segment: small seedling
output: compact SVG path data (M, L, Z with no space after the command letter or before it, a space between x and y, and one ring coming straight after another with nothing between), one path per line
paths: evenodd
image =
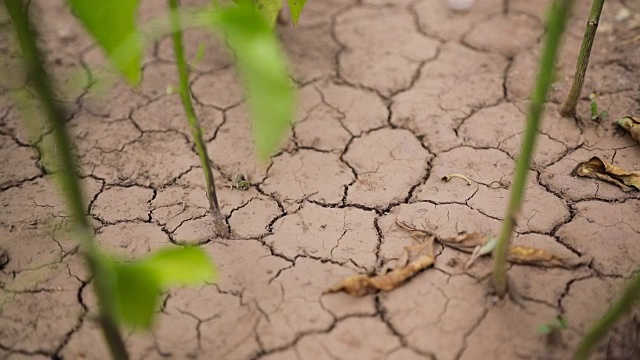
M539 334L552 336L567 328L568 324L567 320L564 318L560 318L541 325L537 327L537 331Z
M240 173L237 173L234 178L230 186L231 189L236 189L241 191L245 191L248 190L251 185L251 182L248 177Z
M591 120L601 122L601 121L605 121L608 119L609 115L607 111L599 111L599 109L598 105L596 101L597 96L595 93L591 93L589 97L590 100Z

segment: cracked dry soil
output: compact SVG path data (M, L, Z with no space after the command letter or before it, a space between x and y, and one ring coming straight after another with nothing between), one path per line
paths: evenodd
M242 91L228 54L214 37L202 30L185 33L188 55L192 59L200 42L209 43L204 59L193 67L191 85L215 167L222 210L233 233L232 240L210 239L208 209L199 166L177 95L166 95L166 87L177 83L169 38L157 42L144 61L143 85L133 91L121 83L104 99L87 88L91 80L86 69L105 60L60 0L32 0L31 11L41 29L48 67L61 87L56 95L69 111L68 126L75 140L92 221L102 246L124 256L141 256L157 248L183 243L199 244L220 267L218 284L169 291L152 333L125 333L133 359L517 359L567 359L586 327L606 308L640 263L640 194L624 192L612 185L569 175L578 162L597 156L627 169L640 169L640 146L608 121L601 124L559 118L556 109L568 91L590 1L579 1L564 42L557 81L542 126L521 221L514 241L547 248L569 255L591 255L591 265L573 270L512 265L509 274L517 288L519 301L496 301L486 294L491 260L482 259L466 272L462 267L466 255L450 248L438 249L435 265L393 292L358 298L321 292L346 275L376 271L395 262L412 239L394 225L396 219L426 227L444 237L477 230L497 234L510 191L498 185L511 178L524 127L528 93L535 75L547 0L481 0L467 13L452 13L441 0L309 0L298 28L283 26L277 31L289 56L300 96L297 123L280 153L267 166L255 163ZM69 233L65 208L39 154L20 125L18 109L10 103L12 92L25 85L18 77L9 82L0 97L0 246L5 259L0 266L0 359L108 359L108 355L92 316L96 308L89 279ZM626 41L637 35L640 10L637 0L609 0L605 7L583 93L597 91L599 108L609 110L611 120L640 111L640 43ZM600 344L595 359L640 359L640 312L636 309ZM568 328L555 340L536 333L536 327L559 317L568 319ZM141 1L141 17L152 18L163 10L154 0ZM229 188L236 174L244 174L254 183L246 192ZM461 172L478 183L471 186L458 179L443 183L441 176ZM579 103L580 119L589 119L588 100ZM48 129L42 129L37 142L51 141ZM623 20L615 16L626 6L632 14ZM7 18L3 19L2 45L6 46Z

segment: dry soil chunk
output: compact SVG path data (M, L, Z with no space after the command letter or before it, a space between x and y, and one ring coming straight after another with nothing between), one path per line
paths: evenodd
M268 231L267 227L281 212L276 202L268 197L255 198L250 201L244 206L233 212L229 220L229 224L232 230L235 235L242 238L259 237Z
M178 186L170 186L158 191L158 192L152 203L152 218L161 225L166 226L168 230L172 232L186 220L203 216L209 211L209 203L204 190L199 188L189 188Z
M598 201L587 201L576 204L576 214L572 221L562 226L557 233L562 241L583 254L593 256L594 260L593 266L602 273L626 276L631 276L640 262L640 223L638 219L640 215L640 200L628 200L623 203L609 203Z
M436 156L432 163L432 168L426 183L417 188L414 197L418 200L426 200L438 202L451 202L464 203L477 193L479 187L490 187L495 188L500 187L500 181L511 181L513 170L513 160L501 151L493 149L476 149L468 147L459 147ZM473 183L469 184L462 178L451 178L448 182L441 179L452 174L460 174L470 179Z
M475 110L497 103L503 96L503 74L508 62L499 55L478 52L454 43L443 46L437 59L425 64L416 83L408 90L394 97L391 120L393 124L411 129L415 133L424 137L424 141L432 151L439 152L453 147L460 142L455 131L465 117L469 116Z
M293 154L285 153L273 159L273 164L270 168L266 179L262 185L262 189L266 192L284 200L292 200L306 198L324 203L335 204L340 202L344 193L344 187L353 181L353 175L351 171L345 164L341 162L337 154L326 153L310 150L301 150Z
M0 169L4 169L0 174L0 189L13 185L25 180L39 175L41 172L36 163L38 159L38 153L32 148L18 145L8 136L0 135Z
M565 222L570 216L569 210L564 200L549 192L537 183L535 177L535 173L530 175L525 192L524 203L522 207L521 215L517 222L516 231L549 233L557 226ZM469 206L489 216L496 218L502 218L507 207L511 190L500 187L493 189L484 186L480 186L478 191L468 202Z
M164 233L158 225L146 223L122 223L114 225L110 225L102 228L98 234L99 241L102 247L111 253L121 257L132 257L137 258L148 254L156 249L173 246L169 241L168 235Z
M539 20L527 15L519 13L512 13L508 14L501 14L486 19L472 29L464 39L465 42L474 48L494 53L498 53L508 57L512 57L523 49L527 49L537 44L538 37L542 34L543 29ZM473 9L472 12L477 10Z
M308 255L315 258L330 259L337 262L344 263L351 261L368 271L372 271L375 265L376 258L375 253L378 241L374 223L375 213L354 208L326 208L311 203L305 205L300 211L279 219L273 226L274 234L263 239L279 253L292 259L299 255Z
M370 318L349 318L339 322L329 333L306 336L294 346L299 358L328 360L341 358L381 360L386 359L387 354L400 346L400 341L379 318L368 317Z
M407 340L408 344L424 352L437 354L439 359L451 360L456 358L457 353L464 344L464 334L471 330L480 319L486 310L486 291L482 285L471 278L466 276L451 277L438 271L429 271L417 276L408 283L392 292L381 295L381 302L387 310L386 316L395 329Z
M405 130L384 129L372 132L354 140L343 158L354 168L358 176L354 184L349 187L347 201L351 203L373 207L383 208L394 202L402 202L408 195L412 187L420 182L427 170L431 154L423 148L418 140L413 134Z
M418 70L421 62L435 57L438 46L438 42L423 35L415 29L414 21L410 13L397 8L355 8L341 14L338 18L335 31L337 38L347 48L339 56L340 75L351 83L359 84L377 91L385 96L389 96L399 91L409 87L415 74Z
M300 22L298 27L277 27L282 44L286 51L291 65L293 77L300 83L306 83L322 77L326 77L334 75L336 71L334 58L337 54L339 47L333 39L331 35L332 31L329 24L318 26L303 26L309 24L310 14L311 10L316 3L308 2L305 7L303 18ZM335 4L328 5L330 1L316 2L322 6L330 6L332 9L324 9L324 15L327 15L343 4Z
M227 294L220 293L215 286L208 285L197 289L190 289L179 291L173 291L166 307L167 316L162 316L159 320L159 325L154 331L160 354L169 354L175 359L198 355L204 359L246 359L251 358L261 349L257 342L254 330L260 314L253 303L243 304L240 297Z
M250 177L252 181L259 181L264 178L266 171L266 165L257 162L255 153L250 121L247 115L247 109L243 106L239 106L227 111L225 115L226 119L225 123L221 125L215 139L208 144L207 148L214 162L226 176L232 177L239 173Z
M120 221L131 221L138 220L143 221L148 219L149 215L149 203L153 196L153 190L146 188L135 186L130 187L112 187L102 191L93 204L91 211L101 219L109 223L114 223Z
M198 76L191 86L194 96L199 103L206 105L215 107L219 109L227 109L237 105L243 101L243 94L240 80L233 67L228 67L212 73L202 74Z
M172 130L180 132L191 139L191 133L180 98L178 94L172 94L163 96L133 111L131 118L139 127L143 131L167 131ZM202 106L195 104L194 108L201 127L204 139L209 139L213 137L217 129L223 120L222 112L211 107L206 106Z
M9 290L0 290L0 346L18 351L29 352L42 352L53 353L63 342L66 335L75 327L83 313L83 309L77 298L78 290L82 284L76 279L71 277L65 263L56 263L36 270L24 272L4 286Z
M191 145L182 135L170 132L162 133L149 132L143 134L141 138L132 144L125 146L121 152L105 153L100 163L94 164L93 174L105 179L110 183L116 183L125 185L132 184L139 184L143 186L161 187L171 182L181 174L198 164L198 158L191 150Z
M467 119L460 128L458 133L465 143L475 147L496 147L505 151L514 157L519 154L526 124L526 115L515 105L511 103L504 103L493 107L485 108L480 110ZM534 155L534 164L547 165L556 161L562 157L568 149L577 147L582 140L580 131L573 120L560 118L554 108L547 111L539 132Z
M1 192L0 193L0 226L9 226L31 227L36 225L50 222L54 218L60 218L66 215L66 204L61 198L55 183L51 177L44 177L32 181L26 182L19 186L13 187ZM101 185L98 181L91 179L86 179L81 182L85 193L85 199L91 199L99 190Z
M318 85L317 89L322 95L322 101L329 106L341 114L344 127L353 135L359 136L364 132L386 125L389 111L379 96L372 92L347 86L340 85L327 81Z
M506 300L497 303L482 319L480 323L466 339L466 347L463 348L459 358L467 360L485 358L505 360L519 358L533 358L538 359L542 358L563 359L570 357L567 350L563 352L561 347L551 348L545 345L545 337L536 334L535 329L539 326L555 319L558 311L546 305L533 302L526 302L524 306L516 304L512 301Z
M334 321L332 313L345 312L335 308L347 304L347 296L340 295L346 301L336 302L320 302L320 298L323 291L345 276L353 274L353 272L343 267L306 258L298 258L292 267L281 272L279 276L270 283L268 295L257 299L258 305L266 316L260 319L256 330L261 343L267 351L290 343L301 333L315 331L324 331L329 329ZM359 310L351 304L347 305L356 313L369 313L373 310L371 298L357 299ZM324 308L323 304L333 306Z

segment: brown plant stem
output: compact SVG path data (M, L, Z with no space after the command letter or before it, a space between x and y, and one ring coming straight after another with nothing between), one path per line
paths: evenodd
M577 62L576 69L571 89L559 113L565 117L575 117L577 104L582 90L590 56L600 17L605 0L593 0L582 43Z
M169 0L170 18L174 51L179 78L179 90L183 106L196 147L204 174L207 197L209 201L210 209L214 222L215 234L220 237L229 238L229 231L219 207L209 155L202 136L202 131L193 106L188 80L188 69L185 58L182 39L182 29L180 21L180 15L178 11L179 4L179 0Z
M493 255L494 259L493 285L497 294L502 297L506 294L508 282L506 271L507 255L510 239L521 209L524 192L528 177L528 173L538 132L538 127L541 120L546 100L553 80L556 60L562 34L565 28L566 21L574 0L554 0L549 11L547 33L541 57L539 71L531 97L526 130L520 153L517 161L513 185L505 217L503 221L500 235Z
M115 305L112 299L114 278L107 259L101 253L94 240L90 226L86 218L86 208L71 145L71 141L64 123L64 112L52 97L53 91L49 77L43 67L40 53L36 45L34 34L32 30L22 1L12 0L5 0L4 3L12 20L22 52L28 81L35 91L45 111L47 120L51 126L59 162L59 169L55 174L67 203L68 210L77 235L83 248L83 253L93 278L94 287L98 302L99 312L98 316L102 331L113 359L118 360L129 360L125 345L117 325Z

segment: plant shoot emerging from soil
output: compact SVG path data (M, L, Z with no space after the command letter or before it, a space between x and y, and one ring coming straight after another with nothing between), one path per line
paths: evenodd
M531 97L526 130L520 153L518 157L510 199L503 222L500 235L494 253L494 262L493 285L497 294L501 297L506 294L508 282L506 271L507 255L511 236L520 214L524 192L539 126L548 94L554 77L555 63L562 34L565 28L565 23L573 4L573 0L554 0L549 11L547 33L541 58L538 75Z
M201 128L195 112L191 97L188 78L188 70L185 58L182 40L182 33L179 14L178 12L179 0L169 0L171 23L173 32L172 37L174 51L179 78L179 91L183 106L196 147L204 174L206 191L210 209L213 220L214 232L216 236L228 238L230 234L219 206L215 187L215 183L210 160L205 143L203 139Z
M576 114L576 107L579 99L588 65L589 59L597 29L600 17L605 0L593 0L591 11L587 23L582 43L577 62L573 83L569 94L562 107L560 112L562 116L569 117L574 117Z

